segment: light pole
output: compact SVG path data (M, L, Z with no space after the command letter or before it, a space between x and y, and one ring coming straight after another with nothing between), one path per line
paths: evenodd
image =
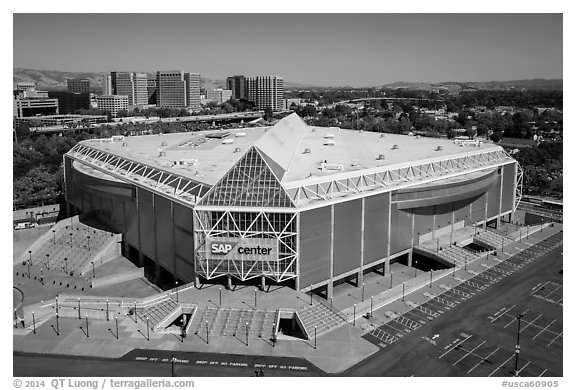
M255 288L254 291L254 301L255 309L257 309L257 288Z
M56 314L56 332L59 337L59 316L60 315Z
M465 268L464 268L466 272L467 270L467 257L465 257Z
M72 249L72 239L73 233L69 233L70 237L70 246Z
M30 271L30 262L31 261L27 262L28 273L28 277L29 279L31 278Z
M106 316L108 322L109 320L109 301L110 300L106 299Z
M49 254L46 254L46 268L49 270L50 269L49 264Z
M314 326L314 349L317 349L317 326Z
M362 283L362 299L360 300L364 301L365 285L366 284Z
M55 306L56 314L59 314L59 307L58 296L56 296L55 299Z
M179 301L178 286L178 282L176 279L175 284L176 296L177 304Z
M430 288L432 288L433 271L431 268L430 273Z
M174 357L172 354L171 359L171 374L173 378L175 376L174 369Z
M437 243L437 254L439 251L439 237L436 239Z
M41 268L40 271L40 280L42 285L44 285L43 270L43 268Z
M35 312L32 312L33 326L33 333L36 334L35 318Z
M78 315L78 319L81 319L81 313L80 302L80 298L77 298Z
M118 316L115 316L116 333L116 338L119 339L119 335L118 320Z
M372 317L373 307L373 296L371 296L370 301L370 311L369 315L370 319Z
M515 372L514 376L517 377L519 376L518 365L518 361L520 350L520 335L521 319L524 315L520 314L516 317L518 319L518 323L517 342L515 348Z
M404 303L405 299L405 282L403 282L402 285L402 300Z
M272 339L273 347L275 347L276 339L276 331L275 326L277 325L273 324L273 328L272 330L273 334L272 335Z
M149 332L149 319L150 318L146 317L146 321L147 333L147 340L150 341Z
M312 294L313 294L312 290L312 286L311 284L309 289L310 295L310 303L311 307L313 304L312 298L313 300Z
M354 304L353 307L353 325L355 326L356 310L356 304Z
M14 309L14 327L17 328L17 309Z
M248 339L248 332L249 334L248 327L248 322L246 322L245 325L246 341L246 346L250 345L249 344Z
M392 288L393 282L393 271L390 271L390 289Z
M85 318L86 322L86 330L87 338L89 338L89 328L88 317L86 314Z
M53 236L53 244L56 245L55 236L56 231L54 230L52 230Z
M92 267L92 279L95 279L95 268L93 260L91 263Z
M136 324L137 322L137 306L135 301L134 303L134 318Z
M222 290L220 286L219 291L219 305L221 308L222 304Z
M68 274L68 258L66 257L64 258L65 264L65 273Z
M87 248L89 252L90 250L90 243L89 239L90 241L90 236L87 236Z
M32 251L30 250L28 251L29 255L29 262L32 263Z
M209 336L208 321L206 320L205 322L206 328L207 344L209 344Z

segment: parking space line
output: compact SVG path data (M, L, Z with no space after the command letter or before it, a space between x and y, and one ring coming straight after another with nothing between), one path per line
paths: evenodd
M491 323L495 322L497 320L505 314L507 314L507 312L511 310L515 307L516 307L516 304L514 304L514 305L510 307L510 308L506 310L498 316L492 320L491 319Z
M557 336L547 345L550 346L560 337L562 337L563 333L563 332L559 334L557 334Z
M498 347L488 355L485 357L478 363L467 372L470 373L472 371L485 361L491 356L495 353L501 348Z
M548 369L547 368L545 369L544 370L539 376L539 377L543 377L542 376Z
M451 348L439 357L439 359L440 359L448 353L455 349L458 346L462 344L466 341L472 337L474 336L472 335L470 335L465 338L465 339L460 342L456 344Z
M562 288L562 285L559 285L558 287L542 298L548 298L548 296L549 296L555 292L559 289Z
M529 360L518 372L519 375L521 371L531 363Z
M508 316L512 317L512 320L503 327L505 328L517 320L517 318L508 314ZM529 311L531 310L527 309L525 311L520 314L522 315L524 315Z
M520 334L522 332L531 325L535 325L533 326L538 327L540 326L532 324L538 319L543 316L541 315L543 314L541 314L536 317L536 318L529 322L527 324L524 328L520 330Z
M516 355L514 354L512 354L509 358L498 367L491 373L489 373L491 374L487 376L490 377L502 367L511 359Z
M486 341L482 341L480 344L469 351L457 361L454 364L453 362L453 366L454 366L466 357L471 354L478 348L484 344L486 343Z
M539 333L535 335L532 339L533 340L535 339L550 326L555 322L556 322L556 319L552 320L548 325L545 326L547 327L542 328Z

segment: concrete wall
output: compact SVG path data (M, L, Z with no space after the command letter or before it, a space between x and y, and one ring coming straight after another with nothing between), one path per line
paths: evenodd
M328 206L303 212L300 216L300 287L304 288L312 284L327 280L330 276L331 246L331 208Z

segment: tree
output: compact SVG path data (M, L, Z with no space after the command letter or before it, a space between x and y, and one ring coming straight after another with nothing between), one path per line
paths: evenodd
M16 138L17 142L21 142L23 139L31 137L30 136L30 126L28 122L21 122L16 128L15 130L16 134Z
M273 118L273 112L271 107L266 107L265 109L264 116L264 120L269 121Z

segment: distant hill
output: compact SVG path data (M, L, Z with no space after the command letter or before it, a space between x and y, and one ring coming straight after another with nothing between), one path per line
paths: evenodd
M485 90L501 90L524 89L557 90L563 90L563 79L529 79L527 80L493 81L481 82L455 82L451 81L431 83L425 82L396 82L384 85L382 87L396 89L402 88L407 89L419 89L426 90L443 85L459 85L463 88Z
M35 82L39 90L61 90L67 88L67 79L72 78L86 78L90 79L92 89L97 92L102 90L102 76L109 73L89 72L70 72L50 70L41 70L21 68L13 68L13 86L15 87L16 83L21 82ZM206 89L225 88L225 80L207 78L201 77L201 86ZM306 85L285 81L285 88L290 89L296 89L315 88ZM149 77L155 77L155 73L148 73Z

